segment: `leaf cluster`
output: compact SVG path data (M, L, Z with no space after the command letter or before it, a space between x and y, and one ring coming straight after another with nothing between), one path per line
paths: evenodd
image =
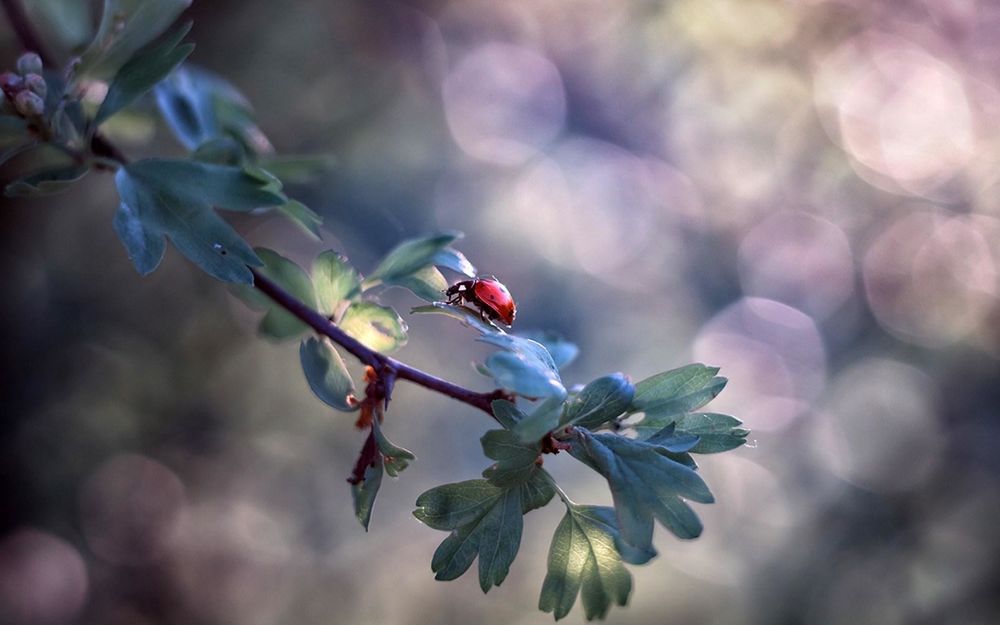
M634 382L622 373L610 373L581 386L567 386L561 376L578 354L577 346L551 333L510 334L467 307L440 302L448 283L444 271L474 277L476 267L453 246L461 233L442 232L401 242L365 275L333 249L319 254L306 269L273 250L251 247L219 212L277 212L320 239L322 218L288 195L282 182L297 183L329 167L328 156L276 156L245 97L224 78L185 62L195 47L184 41L191 24L167 30L191 0L106 0L96 34L74 67L34 74L36 61L25 62L37 101L13 110L6 87L29 78L7 75L0 113L0 164L12 159L32 165L4 187L7 195L35 195L63 190L94 169L113 170L119 205L112 224L131 261L142 275L157 269L168 242L207 274L232 284L233 293L263 313L258 333L273 340L296 339L310 331L303 321L253 287L254 269L381 358L406 344L408 327L397 312L377 301L383 288L402 287L427 303L412 312L443 314L474 330L477 340L497 348L477 367L506 398L493 401L489 409L501 428L487 431L479 442L490 463L479 478L433 487L418 498L414 514L423 524L449 533L433 555L431 567L438 580L456 579L478 561L479 584L485 593L505 580L520 547L524 515L559 497L567 510L553 537L538 607L562 619L580 596L586 618L604 618L612 605L626 605L633 585L626 564L642 565L658 554L651 541L656 522L683 540L699 537L704 527L690 503L712 504L714 497L700 476L694 455L724 452L744 445L748 432L735 417L700 410L726 386L717 369L696 363ZM390 441L382 429L392 381L369 365L360 389L333 341L308 335L298 345L303 374L313 394L335 411L360 412L358 424L369 431L350 480L355 514L367 530L384 474L395 478L415 459L412 453ZM156 111L187 153L181 158L150 158L130 163L98 141L109 120L146 100L155 100ZM607 507L574 503L543 467L543 456L564 451L606 480L615 505ZM87 109L78 96L98 81L107 84L106 95L96 108Z
M744 443L747 432L734 417L694 412L715 396L725 383L714 368L696 364L658 374L633 385L622 373L600 377L555 403L552 397L534 400L539 407L528 413L512 401L494 400L492 413L504 429L488 431L481 440L484 455L494 461L479 479L436 487L418 498L415 516L433 528L451 532L436 552L431 566L438 579L451 579L468 569L478 554L480 583L484 593L504 579L517 552L522 528L521 517L535 506L516 506L526 487L556 491L567 510L555 532L549 552L547 572L538 607L560 619L568 614L579 595L587 619L604 618L612 605L626 605L633 585L626 564L645 564L657 554L652 542L654 519L679 538L692 539L702 534L702 523L688 502L713 503L714 497L698 473L693 454L726 451ZM572 501L541 466L542 453L567 449L575 459L607 479L614 507L585 505ZM473 318L454 316L482 331ZM546 504L552 496L538 498Z

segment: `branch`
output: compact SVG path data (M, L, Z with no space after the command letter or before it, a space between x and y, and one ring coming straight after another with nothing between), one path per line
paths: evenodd
M506 394L499 389L489 393L479 393L457 385L370 349L346 333L320 313L307 306L259 272L251 268L254 278L254 286L267 295L277 304L322 335L332 340L357 358L363 363L372 367L378 372L388 373L389 377L404 379L477 408L493 416L491 402L496 399L506 398Z
M318 333L329 338L367 365L373 368L382 381L384 398L387 403L395 379L404 379L477 408L493 416L491 404L493 400L508 397L501 389L488 393L480 393L462 387L372 350L344 332L323 315L307 306L253 268L254 286L267 295L277 304L311 327ZM0 0L2 6L15 33L24 48L36 52L45 65L54 65L54 58L41 41L18 0ZM94 155L107 157L124 165L128 163L127 157L112 143L95 132L90 147Z

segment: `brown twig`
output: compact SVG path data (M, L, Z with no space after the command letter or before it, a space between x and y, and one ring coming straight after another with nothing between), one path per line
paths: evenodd
M477 408L493 416L491 404L492 400L505 398L506 394L500 389L487 393L475 392L413 367L369 348L347 334L323 315L304 304L258 271L251 269L256 287L271 298L274 302L309 326L319 334L325 336L345 349L363 363L373 368L382 378L384 383L390 388L394 379L404 379Z

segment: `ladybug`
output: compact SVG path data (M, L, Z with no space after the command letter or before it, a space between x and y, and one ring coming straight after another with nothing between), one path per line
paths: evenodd
M493 320L500 320L508 326L513 324L516 313L516 304L507 288L492 275L459 282L446 289L445 294L448 298L447 303L460 305L464 302L474 305L483 317Z

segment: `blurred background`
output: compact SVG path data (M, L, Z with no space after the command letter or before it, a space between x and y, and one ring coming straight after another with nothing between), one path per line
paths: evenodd
M518 328L556 330L580 345L581 357L563 373L567 384L622 370L637 379L696 360L718 365L731 383L711 407L741 417L753 431L748 447L700 460L719 503L696 507L707 527L701 539L682 543L658 527L659 559L637 568L631 606L611 611L610 623L990 624L1000 622L1000 299L1000 5L992 0L531 0L407 0L248 2L194 2L193 61L227 77L255 103L260 124L280 152L329 152L337 165L316 183L289 189L327 219L322 244L278 218L236 216L232 221L249 240L306 263L321 249L337 249L364 271L400 239L438 229L463 230L461 248L482 272L499 275L519 301ZM535 610L551 534L563 512L558 504L528 515L521 551L504 586L482 596L473 572L451 583L434 582L429 558L445 535L420 525L410 514L417 494L443 482L475 478L487 464L477 440L492 422L472 409L409 385L399 385L384 429L419 458L400 479L384 483L369 534L354 520L346 478L364 436L310 395L293 345L255 339L255 315L171 249L157 273L138 277L110 227L116 201L110 177L93 174L73 191L47 200L4 200L0 216L0 376L0 621L17 625L546 623L552 618ZM402 291L382 295L408 318L412 336L399 358L467 386L489 388L469 365L487 353L468 330L446 318L405 315L417 301ZM31 14L64 54L86 39L98 12L85 1L32 0ZM108 131L130 156L181 153L150 107ZM609 503L604 481L563 454L545 462L578 501ZM0 29L3 66L12 66L20 48L6 23ZM582 621L579 604L567 621Z

